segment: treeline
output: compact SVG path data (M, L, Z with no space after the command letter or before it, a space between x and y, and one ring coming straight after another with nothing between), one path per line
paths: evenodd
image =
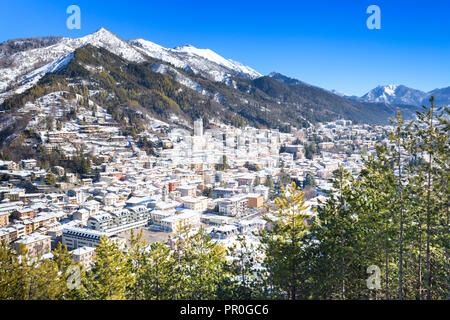
M49 259L32 258L28 257L26 248L22 246L17 253L4 243L0 247L0 299L149 299L216 299L233 293L236 282L230 278L230 272L226 263L226 252L224 248L214 243L203 231L191 236L186 229L180 238L174 241L171 248L162 243L153 243L149 246L141 239L141 235L133 236L131 242L126 248L119 242L104 237L96 250L95 262L88 272L71 259L71 253L60 245L53 252L53 258Z
M266 228L255 234L256 242L241 237L234 248L226 249L212 240L203 230L191 236L186 229L168 246L162 243L152 243L149 247L139 236L133 236L130 244L125 248L112 240L102 239L91 270L81 272L74 279L69 252L60 247L56 249L53 259L32 261L21 251L19 258L5 243L0 250L0 299L282 299L449 299L449 293L449 138L449 108L435 108L433 99L430 106L417 114L417 120L405 123L398 114L388 144L377 146L375 155L367 156L364 169L355 177L341 167L334 174L333 185L334 189L328 200L316 209L315 214L307 207L303 192L294 183L281 191L273 209L263 216L267 222Z
M317 216L305 239L307 246L304 261L309 261L309 271L307 277L298 290L298 297L346 299L449 299L449 193L449 108L436 108L432 97L431 106L417 113L417 120L406 123L398 113L387 145L377 147L376 155L367 157L365 167L356 178L341 167L335 174L333 193L325 205L318 209ZM379 290L367 290L368 286L375 287Z
M41 146L38 159L39 161L39 165L43 168L48 169L55 166L60 166L64 168L69 172L76 173L80 175L86 175L92 172L92 168L91 164L98 165L102 164L98 159L89 152L84 151L86 150L76 148L75 152L71 157L65 155L64 151L59 148L55 148L51 150L46 150Z

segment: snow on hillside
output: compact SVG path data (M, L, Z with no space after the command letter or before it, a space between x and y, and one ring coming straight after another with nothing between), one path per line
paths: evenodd
M39 79L47 73L55 72L67 64L71 61L74 55L75 54L71 53L55 61L51 62L44 66L33 71L26 75L20 80L23 84L19 88L15 90L15 93L21 93L30 88L37 83Z
M330 91L330 92L341 97L343 97L347 96L347 95L341 92L334 89L333 89L331 90Z
M128 43L104 28L100 28L97 32L93 33L81 38L73 39L64 39L70 42L70 46L77 48L87 44L90 44L97 47L102 47L115 54L127 60L135 62L141 62L145 61L145 57L138 51Z
M183 69L189 69L188 64L180 58L174 53L173 53L171 49L166 48L149 41L142 39L135 39L128 42L143 53L153 58L161 60L169 63L178 68Z
M204 76L212 80L232 84L231 75L237 75L253 79L262 76L261 74L251 68L234 61L226 59L209 49L199 49L190 45L177 47L173 49L163 47L152 42L142 39L129 40L129 43L146 55L170 63L176 67L202 74Z
M391 84L391 85L378 86L360 98L363 100L371 102L383 102L391 104L400 104L419 105L426 95L427 97L427 93L401 85L395 85Z
M145 60L144 56L138 51L127 43L102 27L96 32L81 38L63 38L57 43L51 46L34 49L19 52L10 56L11 65L5 68L0 69L0 92L4 92L11 84L23 84L22 81L28 82L32 78L34 83L38 81L46 72L51 72L52 69L51 64L58 65L58 60L71 53L76 49L87 44L90 44L98 47L102 47L130 61L141 62ZM18 93L24 90L27 86L19 88L19 92L13 91L2 95L3 98L9 94Z
M104 28L102 28L95 32L80 38L62 38L56 43L52 45L18 52L8 57L10 64L6 67L0 69L0 103L10 95L23 92L39 81L46 73L55 71L70 61L74 50L87 44L104 48L115 54L120 56L127 60L139 63L145 61L148 56L164 61L178 68L185 69L204 76L212 80L222 82L228 85L233 85L232 74L253 79L262 76L258 72L237 62L226 59L208 49L199 49L189 45L177 47L173 49L166 48L149 41L140 39L125 41ZM202 89L199 84L173 69L157 67L158 72L167 73L168 71L175 76L175 80L203 94L207 94L206 90Z
M230 59L228 60L219 55L213 51L209 49L198 49L191 45L185 45L187 46L176 47L174 50L181 53L186 53L189 55L198 56L208 60L214 62L219 65L223 66L231 70L235 71L239 74L243 74L247 75L251 78L256 78L262 76L262 75L251 68L243 65Z
M163 74L169 74L174 77L174 80L181 84L185 85L185 86L198 92L204 95L208 94L207 90L202 88L198 83L185 76L173 68L169 66L161 64L156 64L158 65L153 65L151 69L156 72Z

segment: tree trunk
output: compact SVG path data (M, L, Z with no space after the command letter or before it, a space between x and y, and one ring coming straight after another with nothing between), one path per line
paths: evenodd
M427 199L426 222L427 225L426 230L426 257L427 279L427 283L426 296L427 300L431 299L431 273L430 250L431 234L430 236L431 229L431 214L430 209L431 187L431 178L432 156L430 151L429 153L429 164L427 182Z
M398 171L399 169L398 178L398 186L400 205L400 225L399 248L399 283L398 296L399 300L402 300L403 286L403 212L402 181L401 158L401 154L400 137L398 137L397 149L398 151Z

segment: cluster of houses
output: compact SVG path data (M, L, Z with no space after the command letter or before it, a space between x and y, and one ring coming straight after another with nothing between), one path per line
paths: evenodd
M266 211L266 205L273 205L274 185L282 175L287 175L301 185L307 174L314 175L316 195L307 201L311 209L325 200L326 191L331 190L330 176L340 165L357 174L362 167L361 151L372 153L376 142L383 142L386 127L359 125L343 120L320 124L290 133L282 133L277 130L248 128L241 129L211 122L206 131L201 118L194 123L194 133L156 121L152 122L152 130L145 131L139 136L155 143L157 155L149 155L131 138L120 135L119 129L101 107L92 121L70 122L58 131L39 131L44 148L50 150L58 148L70 156L82 147L101 161L101 165L91 164L96 176L79 176L58 166L50 169L59 180L52 186L46 185L45 178L49 172L39 166L35 159L24 159L17 163L12 161L0 161L0 240L18 248L25 245L30 255L51 256L51 250L60 242L71 251L75 260L89 267L102 236L125 242L124 234L133 229L143 229L147 232L177 233L186 226L196 228L202 226L217 241L232 241L237 234L247 234L265 227L261 214ZM318 151L307 160L305 148L318 137L320 138L316 146ZM35 191L29 192L25 182Z

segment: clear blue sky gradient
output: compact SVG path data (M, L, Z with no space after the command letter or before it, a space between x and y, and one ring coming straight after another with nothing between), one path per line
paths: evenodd
M337 90L347 94L361 95L380 84L402 84L425 91L450 86L450 1L446 0L344 0L274 1L232 0L220 2L206 1L138 1L30 0L0 0L0 41L17 38L54 35L78 37L91 33L103 26L124 39L143 38L167 47L188 44L201 48L210 48L223 56L243 63L264 74L276 71L324 88ZM66 7L76 3L81 9L81 30L69 30L66 26ZM368 15L365 10L371 3L381 7L381 30L370 30L365 26Z

